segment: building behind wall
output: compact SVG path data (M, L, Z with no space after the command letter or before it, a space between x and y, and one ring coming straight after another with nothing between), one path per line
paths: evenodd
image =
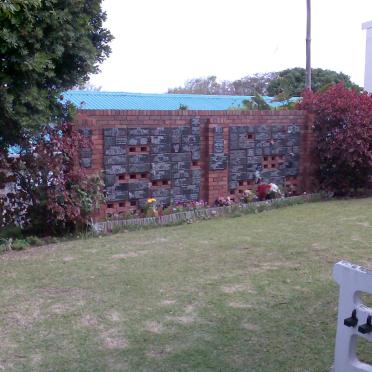
M166 205L189 201L204 200L211 204L219 197L229 197L239 199L244 190L254 188L257 169L261 174L264 182L272 182L298 193L311 190L312 186L310 153L313 139L311 128L311 118L304 111L274 110L259 111L229 110L127 110L105 108L99 109L100 94L95 93L96 109L92 109L88 102L87 109L80 109L75 123L85 136L91 137L92 149L81 149L81 164L92 174L101 173L104 179L106 195L106 203L101 209L97 217L102 218L126 213L131 210L142 208L149 197L155 197L159 203Z
M364 89L368 92L372 93L372 21L367 22L363 23L362 28L362 29L366 30L366 43L365 64L365 70Z

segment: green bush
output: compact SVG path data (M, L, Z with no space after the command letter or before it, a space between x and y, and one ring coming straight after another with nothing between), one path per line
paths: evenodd
M23 239L16 239L12 244L11 246L12 250L19 251L20 251L28 247L29 247L30 244L27 241Z
M44 241L39 238L36 236L30 236L26 238L27 243L28 243L32 246L40 246L44 244Z
M21 239L23 238L23 234L22 229L18 226L13 225L9 225L1 229L0 236L0 240L1 238L6 239L11 239L9 238L16 239Z

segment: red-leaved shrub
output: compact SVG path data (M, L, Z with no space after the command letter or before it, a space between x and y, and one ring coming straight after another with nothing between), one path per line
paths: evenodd
M372 95L365 92L361 93L355 90L347 88L341 83L330 86L327 90L314 93L305 90L299 108L314 114L314 130L316 138L316 145L315 156L317 163L317 177L323 189L336 192L338 194L344 195L367 186L369 174L372 166L372 149L371 145L372 121Z
M19 144L19 156L9 157L4 151L0 156L0 170L2 170L4 181L13 183L13 189L0 202L0 227L12 224L21 225L24 229L36 234L56 234L73 231L87 224L91 214L99 205L102 199L102 185L99 176L89 177L79 164L79 150L91 144L69 124L47 125L37 134L24 134Z

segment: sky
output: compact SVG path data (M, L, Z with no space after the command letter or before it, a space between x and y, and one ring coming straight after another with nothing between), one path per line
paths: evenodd
M101 66L101 72L91 77L91 83L105 91L139 92L148 93L164 93L169 88L183 85L186 80L194 78L215 75L221 80L234 80L251 74L282 70L294 67L305 67L306 7L306 0L122 0L103 0L103 7L107 14L106 26L116 38L111 42L112 54ZM372 0L312 0L312 66L346 73L356 83L363 87L364 77L365 45L366 34L361 28L361 24L372 19Z

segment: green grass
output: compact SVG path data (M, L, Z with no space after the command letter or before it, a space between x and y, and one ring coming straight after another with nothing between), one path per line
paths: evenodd
M331 276L333 264L342 258L372 267L372 198L304 204L248 216L212 220L186 225L125 233L8 253L0 257L0 370L69 370L73 371L158 370L234 370L265 371L327 371L332 366L337 311L338 289Z

